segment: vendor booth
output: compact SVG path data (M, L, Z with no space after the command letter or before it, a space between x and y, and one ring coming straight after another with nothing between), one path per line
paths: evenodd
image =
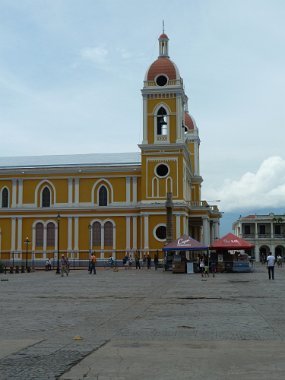
M252 268L249 258L251 257L252 250L254 246L246 241L231 233L229 233L221 238L215 241L210 247L210 260L216 262L217 266L217 271L222 272L250 272Z
M198 257L203 254L208 257L208 246L206 246L191 237L187 235L183 235L174 241L169 243L163 247L164 255L164 270L171 270L175 273L193 273L194 271L198 271L197 267L198 263Z

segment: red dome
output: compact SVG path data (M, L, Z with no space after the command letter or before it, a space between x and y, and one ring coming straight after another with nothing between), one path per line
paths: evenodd
M185 112L185 126L186 126L188 130L194 130L195 128L195 123L194 121L188 112Z
M169 39L167 35L164 33L160 35L159 39Z
M180 75L177 67L176 66L169 58L165 57L159 57L158 59L151 64L146 75L146 80L153 81L154 81L156 76L160 74L165 74L168 78L170 80L180 79Z

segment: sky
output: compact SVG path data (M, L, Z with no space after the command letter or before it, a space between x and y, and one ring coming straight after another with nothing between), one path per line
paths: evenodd
M212 201L220 200L219 207L225 213L247 214L248 210L258 213L261 209L280 208L285 212L285 105L285 48L285 2L281 0L155 0L0 0L0 156L13 156L140 151L138 145L142 140L142 102L141 91L145 74L149 66L158 56L158 38L162 31L162 19L169 39L169 55L178 67L189 99L189 110L198 125L200 137L200 168L203 179L202 198Z

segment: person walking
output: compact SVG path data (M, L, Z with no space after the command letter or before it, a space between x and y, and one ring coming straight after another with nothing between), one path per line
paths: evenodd
M201 258L199 264L200 271L201 273L201 277L204 277L205 263L203 258Z
M94 275L96 274L96 263L97 259L95 254L93 252L90 259L90 273L91 275L93 271Z
M275 259L274 254L273 256L271 252L269 252L269 255L267 257L267 264L269 280L274 280L274 271Z

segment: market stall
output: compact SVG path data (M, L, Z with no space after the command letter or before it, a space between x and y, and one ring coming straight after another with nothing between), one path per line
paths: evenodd
M221 272L250 272L252 268L249 257L251 257L254 246L248 242L229 232L228 234L217 240L210 246L210 260L216 262L217 266L217 270Z
M197 264L199 255L204 255L208 257L208 248L210 247L204 245L190 236L186 235L182 235L182 236L174 241L169 243L163 247L164 255L164 266L165 270L171 270L175 273L192 273L195 271L197 271L195 265Z

